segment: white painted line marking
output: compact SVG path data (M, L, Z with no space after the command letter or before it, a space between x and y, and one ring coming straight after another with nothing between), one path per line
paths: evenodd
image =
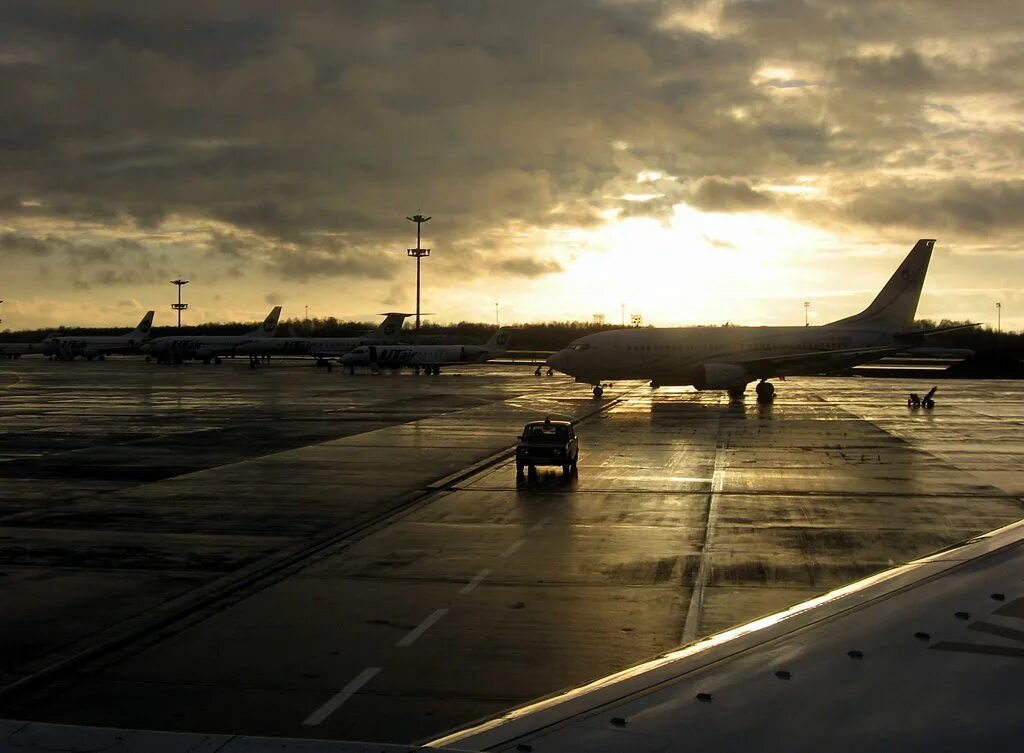
M494 571L487 569L483 569L459 591L459 595L466 595L470 593L486 578Z
M396 643L396 647L400 647L404 648L410 646L448 612L449 608L442 608L435 611L421 622L418 626L411 631Z
M311 714L302 724L309 726L315 726L320 724L349 699L353 695L381 671L381 667L367 667L321 707Z
M715 455L705 535L700 557L699 567L695 579L681 637L681 644L684 645L695 641L702 610L706 587L711 575L711 552L718 511L718 502L723 488L725 472L725 459L729 444L726 438L718 441Z
M498 557L505 558L509 557L513 554L521 547L526 543L525 540L521 539L513 543L503 552Z
M530 528L531 531L537 531L544 527L550 522L551 518L550 516L545 516L532 526Z

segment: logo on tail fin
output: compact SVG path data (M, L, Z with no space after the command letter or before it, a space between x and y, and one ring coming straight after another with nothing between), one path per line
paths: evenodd
M504 332L500 332L496 337L496 344L500 347L504 347L509 341L509 337L508 333Z
M390 336L395 332L395 326L393 323L389 322L384 325L383 330L384 334Z

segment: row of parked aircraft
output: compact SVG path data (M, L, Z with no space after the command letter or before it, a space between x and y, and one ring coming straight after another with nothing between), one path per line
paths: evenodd
M134 330L115 336L65 336L52 333L39 344L0 344L0 355L42 354L54 360L73 360L77 358L104 360L108 355L141 355L161 363L178 363L194 360L219 364L224 357L249 356L251 366L270 356L308 356L329 368L335 358L348 367L363 366L395 368L410 367L438 374L442 366L484 362L505 354L510 340L509 328L499 328L488 342L482 345L433 345L401 344L402 326L409 314L390 312L376 329L363 335L348 337L275 337L282 308L276 305L257 329L238 335L216 335L151 337L154 311L148 311Z
M648 380L653 388L665 385L693 386L700 390L725 390L739 398L751 382L758 381L757 396L770 399L775 391L768 379L839 371L906 351L929 335L977 325L962 325L922 331L912 327L935 239L920 239L870 305L863 312L817 327L712 327L636 328L608 331L579 338L547 359L548 366L592 385L595 396L601 397L604 381ZM150 310L135 330L116 337L47 337L37 351L59 359L100 358L113 353L141 353L162 362L196 360L219 362L223 356L248 355L252 364L272 355L310 355L325 364L336 358L345 366L413 367L437 374L442 366L487 361L505 354L511 333L501 328L485 345L399 345L402 325L407 314L389 313L377 329L365 336L341 338L274 338L282 307L275 307L260 327L244 335L148 338L154 313Z

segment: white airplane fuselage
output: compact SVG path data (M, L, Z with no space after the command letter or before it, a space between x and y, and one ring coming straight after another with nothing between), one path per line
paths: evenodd
M892 344L892 332L827 326L769 326L755 327L725 326L721 327L697 326L691 327L613 330L580 338L567 348L550 356L547 364L586 383L617 380L649 380L660 385L692 385L702 389L728 389L743 379L748 382L766 375L751 373L735 362L805 353L834 351L887 346Z

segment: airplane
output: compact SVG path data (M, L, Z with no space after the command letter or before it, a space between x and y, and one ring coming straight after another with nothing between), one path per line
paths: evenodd
M652 388L668 385L693 386L700 390L726 390L732 399L741 399L749 383L760 379L757 389L758 399L772 400L776 389L767 379L838 371L895 354L924 336L976 326L971 324L924 330L911 329L935 240L921 238L870 305L860 313L820 326L702 327L653 328L613 330L581 337L547 359L547 365L592 386L595 397L603 395L602 382L610 380L649 380Z
M272 355L311 356L316 359L318 365L324 365L331 369L328 359L342 355L361 345L368 344L380 344L396 341L401 333L403 322L411 314L395 312L387 312L383 321L375 330L364 335L352 337L312 337L262 338L253 340L242 345L236 349L237 354L247 355L254 359Z
M254 340L273 337L278 325L282 306L275 306L260 326L243 335L185 336L174 335L154 339L139 349L148 358L154 358L161 363L169 362L180 363L186 360L201 360L205 363L213 362L219 364L222 356L237 354L238 348Z
M339 359L342 364L349 367L351 372L355 366L381 366L391 368L411 367L418 369L423 368L427 373L439 374L442 366L457 365L469 363L482 363L504 355L511 338L510 328L501 327L484 345L408 345L385 346L366 345L355 348Z
M31 352L40 352L54 360L70 361L80 356L90 361L94 359L104 360L106 355L115 354L131 354L137 352L146 342L150 341L153 318L155 312L151 310L146 313L135 329L121 335L111 336L67 336L56 333L51 334L38 345L33 348Z

